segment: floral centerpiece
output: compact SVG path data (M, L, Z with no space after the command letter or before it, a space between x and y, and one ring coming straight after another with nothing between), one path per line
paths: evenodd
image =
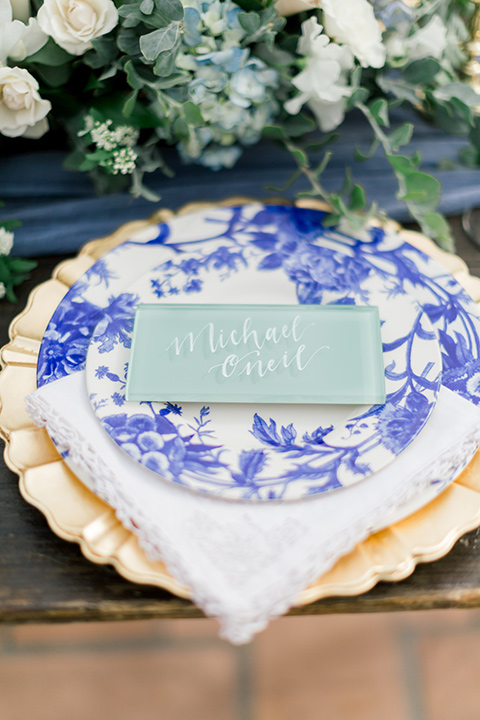
M325 188L321 177L330 157L329 145L341 138L341 126L347 112L361 113L372 127L371 147L356 150L355 159L366 160L381 147L398 181L398 194L424 232L446 248L452 246L448 224L437 210L441 188L437 179L421 170L421 156L410 147L413 123L390 128L389 110L396 105L409 105L446 131L467 136L470 142L461 159L473 167L480 163L480 119L475 111L480 99L464 69L477 5L469 0L277 0L187 0L0 0L0 133L9 138L36 138L62 127L72 148L67 167L90 173L99 191L118 190L128 184L133 194L155 199L145 175L158 169L170 173L161 153L165 145L175 145L184 163L199 163L213 170L234 165L245 147L268 137L291 153L298 167L290 182L305 176L309 182L307 194L322 198L332 207L330 223L345 223L357 231L378 211L348 171L341 191Z

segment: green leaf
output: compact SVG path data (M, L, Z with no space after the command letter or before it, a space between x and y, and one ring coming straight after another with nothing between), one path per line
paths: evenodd
M155 5L154 0L143 0L140 5L139 8L142 13L149 15L153 12Z
M288 135L291 137L302 137L307 134L314 131L316 128L316 123L310 116L299 114L298 115L292 116L286 119L283 123L283 127Z
M38 63L39 65L54 66L59 66L64 64L73 60L75 56L73 56L55 44L56 43L50 37L46 44L38 51L28 57L28 63Z
M369 110L379 125L387 127L389 126L388 103L386 99L382 98L377 98L379 99L373 101L369 106Z
M309 164L307 156L301 149L297 148L290 151L296 162L299 167L304 168L308 167Z
M127 81L130 86L137 91L143 88L145 83L143 79L139 74L132 60L129 60L125 63L124 70L127 76Z
M81 150L77 149L67 155L62 164L65 169L72 171L79 171L82 164L84 160L84 155Z
M418 165L420 161L420 157L411 158L406 156L398 155L386 155L386 157L396 174L403 175L407 175L414 171Z
M160 54L165 52L173 48L177 39L179 28L178 23L172 23L166 27L160 28L152 32L142 36L140 39L140 48L143 55L147 61L154 62Z
M184 102L182 107L184 118L187 124L196 127L204 125L205 121L199 108L196 104L190 101Z
M85 85L85 91L100 89L104 87L104 83L101 82L97 76L92 73L91 73Z
M178 22L182 20L184 16L184 10L181 0L155 0L155 5L159 12L163 15L169 20L174 22Z
M441 184L437 179L427 173L419 171L414 171L404 177L406 191L403 196L399 197L407 203L412 203L418 206L423 213L433 210L437 205L440 199L441 189Z
M156 87L171 87L177 84L176 80L172 83L172 78L184 77L186 73L175 72L176 68L175 64L179 43L177 42L172 49L160 54L153 69L154 74L159 77L166 78L162 86L156 81L154 81Z
M22 226L22 222L18 221L20 220L15 220L11 220L1 221L0 223L0 227L3 227L5 230L10 231Z
M367 203L366 202L366 197L365 192L362 186L356 184L353 189L350 195L349 206L349 210L356 212L365 208Z
M479 104L479 97L476 91L468 84L459 82L452 82L436 89L433 93L434 98L441 101L447 101L455 98L459 100L469 107L474 108Z
M188 141L190 135L190 131L188 126L184 119L179 116L173 124L173 129L176 136L179 140L184 141Z
M391 146L393 150L398 150L398 148L409 143L411 139L414 127L412 123L404 123L391 132L389 136L389 141Z
M279 141L287 141L288 137L282 127L277 125L268 125L263 128L262 135L268 138Z
M390 93L400 100L405 100L409 102L414 106L418 104L419 100L416 91L416 87L411 84L406 82L403 80L380 75L377 76L376 81L379 87L386 93Z
M450 227L444 216L439 213L428 213L423 217L424 223L428 226L435 237L442 236L446 236L450 235Z
M7 264L11 272L16 274L19 273L25 273L30 271L34 269L37 265L35 261L24 258L14 257L7 257Z
M123 107L123 115L127 118L131 116L134 110L138 95L139 89L134 89L128 96Z
M425 58L423 59L415 60L411 62L404 68L403 73L405 80L413 85L422 85L430 83L441 69L440 63L436 60L432 58Z
M248 34L253 35L260 29L261 25L261 20L260 16L255 12L240 12L237 16L240 25Z
M122 28L118 34L117 38L117 42L118 48L128 56L132 56L140 54L139 39L137 32L132 29L124 29Z
M369 149L365 152L360 148L356 147L354 151L354 159L358 162L363 162L369 159L374 155L380 144L379 140L375 137L371 143L371 144Z
M303 146L305 151L313 154L317 153L322 152L327 145L332 144L337 141L340 137L339 133L333 132L328 135L322 140L317 142L309 143Z
M41 65L36 66L36 72L46 84L53 88L64 86L70 78L72 70L71 65L66 65L55 66Z
M114 37L100 37L92 40L93 49L103 58L106 64L108 64L112 62L116 59L118 54Z
M364 104L367 100L369 96L369 91L364 88L358 88L347 100L347 108L349 109L353 108L356 104Z

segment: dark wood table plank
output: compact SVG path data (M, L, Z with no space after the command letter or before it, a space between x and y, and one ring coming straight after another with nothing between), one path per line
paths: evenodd
M0 461L0 622L11 623L34 622L52 622L146 618L201 617L202 613L189 602L154 587L136 585L125 580L111 567L95 565L84 558L78 546L60 539L49 528L42 514L23 500L19 494L17 477ZM352 598L329 598L291 611L292 614L350 613L456 607L480 607L480 531L476 530L463 537L448 555L439 561L419 566L410 578L398 583L380 583L368 593ZM24 306L31 288L49 277L56 264L64 257L41 258L30 282L20 288L18 305L1 302L0 307L0 345L7 343L7 326ZM473 274L480 275L480 253L465 237L456 218L452 222L457 238L457 251L467 262Z

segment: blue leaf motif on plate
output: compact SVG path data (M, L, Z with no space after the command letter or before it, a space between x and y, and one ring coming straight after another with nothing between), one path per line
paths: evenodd
M95 330L93 341L98 344L100 353L107 353L111 351L115 345L119 343L128 348L131 347L131 335L133 328L135 309L139 299L137 295L129 293L123 293L112 301Z

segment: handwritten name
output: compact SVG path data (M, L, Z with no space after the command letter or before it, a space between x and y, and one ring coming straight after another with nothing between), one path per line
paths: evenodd
M252 327L252 318L246 318L240 331L234 329L227 333L223 329L217 330L213 322L207 322L195 335L191 330L182 338L176 336L166 348L166 352L172 348L177 357L183 352L193 353L200 340L206 341L209 352L214 355L223 350L236 348L240 346L254 346L254 349L243 354L231 352L220 362L209 367L208 374L219 368L222 377L229 378L235 375L250 375L255 374L262 379L268 373L273 373L282 368L287 369L292 366L300 372L304 370L320 352L330 349L328 345L319 346L309 354L305 343L300 342L309 328L316 324L309 323L301 329L301 317L296 314L291 323L279 327L273 326L260 333ZM285 350L280 357L262 357L265 353L270 352L283 340L290 340L295 346L292 351Z

